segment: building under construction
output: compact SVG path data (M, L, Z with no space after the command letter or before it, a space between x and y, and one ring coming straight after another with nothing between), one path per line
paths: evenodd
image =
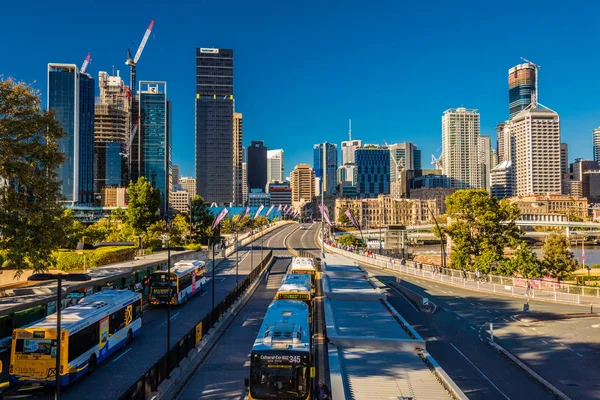
M129 134L132 130L131 113L131 92L117 72L117 76L111 76L105 72L99 72L99 78L100 94L99 103L95 105L94 152L94 190L97 200L105 187L123 187L127 185L128 179L128 162L127 158L129 143Z

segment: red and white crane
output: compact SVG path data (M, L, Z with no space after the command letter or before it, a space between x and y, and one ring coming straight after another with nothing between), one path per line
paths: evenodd
M88 53L88 54L82 65L80 69L80 72L81 74L85 73L86 70L91 60L91 53Z
M150 23L145 33L137 51L134 57L132 59L131 53L129 49L127 50L128 58L126 62L126 65L130 66L130 86L132 94L135 99L136 87L136 66L146 44L152 30L155 19L153 18Z

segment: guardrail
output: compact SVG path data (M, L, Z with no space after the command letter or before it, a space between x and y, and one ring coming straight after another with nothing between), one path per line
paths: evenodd
M399 260L377 255L368 257L325 244L326 249L331 252L343 255L364 263L440 282L465 288L519 297L556 302L560 302L580 304L600 304L600 295L597 290L588 292L584 289L599 289L562 284L534 279L528 279L512 277L486 276L487 280L477 279L475 273L445 268L443 269L436 265L421 263L414 263L410 266L401 264ZM582 289L575 293L575 288Z
M182 360L187 357L188 353L199 343L202 338L216 323L227 310L244 292L250 285L260 274L269 263L272 257L272 250L269 250L266 256L243 281L220 302L180 340L143 375L118 399L121 400L142 400L150 396L152 392L156 391L160 383L167 379L172 371L179 366Z

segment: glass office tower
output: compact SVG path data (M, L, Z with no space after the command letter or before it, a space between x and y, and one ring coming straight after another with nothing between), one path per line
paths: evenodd
M390 194L390 153L389 148L375 145L366 145L355 151L355 159L357 179L357 196L360 198L375 198L381 194Z
M322 188L318 191L320 192L324 190L324 194L332 196L336 194L337 184L338 154L336 144L329 143L324 143L314 145L314 165L315 177L320 179ZM325 145L325 158L323 155L324 147Z
M171 104L167 96L167 82L139 81L139 114L140 118L139 135L139 164L140 176L146 177L155 189L159 189L161 196L160 212L163 217L169 210L169 193L171 189L171 170L172 166L171 153Z
M79 73L79 68L73 64L67 64L49 63L48 68L48 109L54 111L57 122L58 120L67 134L58 141L59 148L65 155L66 159L57 172L62 183L61 188L63 199L59 199L72 205L80 204L81 205L92 204L94 200L93 191L93 181L94 115L95 86L93 78L89 75Z
M509 93L509 118L513 118L518 113L531 104L532 98L532 92L536 90L535 85L535 76L536 72L535 67L529 64L521 64L509 69L508 73Z

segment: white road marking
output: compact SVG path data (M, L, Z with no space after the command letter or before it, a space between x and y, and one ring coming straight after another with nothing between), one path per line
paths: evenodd
M476 328L472 326L469 327L473 330L476 330Z
M126 350L112 361L112 363L113 363L117 361L127 353L133 349L131 348L130 348Z
M171 316L170 320L172 320L178 316L180 312L177 312L177 313L172 316Z
M454 317L458 320L460 320L460 317L458 316Z
M475 306L475 303L472 303L471 301L470 305Z
M577 355L581 357L585 357L579 353L576 352Z
M484 373L468 358L457 348L454 344L450 343L453 348L464 358L493 386L502 396L508 400L510 400L510 398L501 391ZM480 340L482 340L483 341L484 340L480 338Z
M491 314L491 311L487 310L484 310L488 313Z
M509 322L508 319L504 318L502 318L505 322Z
M523 332L528 333L526 329L522 328L521 329Z
M541 341L547 345L548 345L548 342L544 341L546 340L540 339Z

